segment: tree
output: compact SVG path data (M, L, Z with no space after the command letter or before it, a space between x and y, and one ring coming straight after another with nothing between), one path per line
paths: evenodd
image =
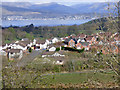
M111 32L115 33L116 32L120 33L120 2L118 2L114 4L115 6L114 10L113 7L112 9L110 3L108 3L108 8L109 16L107 17L106 18L108 22L107 28L108 28L107 32ZM97 56L98 60L99 63L104 62L104 64L107 64L115 73L117 78L118 77L119 78L118 81L120 78L120 52L117 54L116 54L109 50L108 53L110 53L105 56L103 55L99 55L98 58ZM108 39L110 42L113 38L114 37L110 37L104 36L103 43L104 41L103 47L102 45L103 50L105 48L114 48L114 46L112 45L106 45L104 44L108 43ZM104 27L102 26L100 26L103 31L104 29ZM120 46L120 45L118 45L118 49Z

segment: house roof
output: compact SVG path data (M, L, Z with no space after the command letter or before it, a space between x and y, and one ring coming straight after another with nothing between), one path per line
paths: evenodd
M82 33L82 34L77 35L81 38L85 38L86 36L86 35Z
M84 46L88 46L89 44L89 42L79 42Z
M63 45L61 44L51 44L50 43L49 48L54 47L58 48L59 47Z
M19 41L18 44L26 46L29 44L30 44L31 41L29 40L27 41Z
M11 53L18 53L22 50L20 49L12 49L7 52Z
M26 38L21 39L24 41L28 41L30 39Z
M6 46L7 45L3 44L2 47Z
M45 44L46 41L44 40L40 40L40 39L35 42L38 44Z
M90 41L93 37L94 36L87 36L85 39L86 41Z

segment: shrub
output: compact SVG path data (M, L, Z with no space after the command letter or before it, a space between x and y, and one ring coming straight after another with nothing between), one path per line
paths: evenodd
M84 51L84 48L80 50L74 48L68 47L64 47L64 50L74 51L80 53Z
M29 52L32 52L32 50L33 49L29 48Z
M56 48L56 51L59 51L60 49L61 48Z

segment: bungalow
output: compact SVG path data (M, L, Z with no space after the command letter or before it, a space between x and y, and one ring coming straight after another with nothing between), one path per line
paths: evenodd
M20 49L12 49L10 50L9 50L7 55L10 60L17 59L21 59L23 55L23 51Z

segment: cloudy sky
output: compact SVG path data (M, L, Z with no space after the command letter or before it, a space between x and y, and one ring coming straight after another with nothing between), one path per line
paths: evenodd
M29 2L43 4L41 3L46 3L55 2L68 5L74 4L80 2L78 3L83 3L88 2L86 3L99 2L109 2L114 1L112 2L118 1L120 0L2 0L3 3L4 2ZM1 0L0 0L0 1L1 1Z

